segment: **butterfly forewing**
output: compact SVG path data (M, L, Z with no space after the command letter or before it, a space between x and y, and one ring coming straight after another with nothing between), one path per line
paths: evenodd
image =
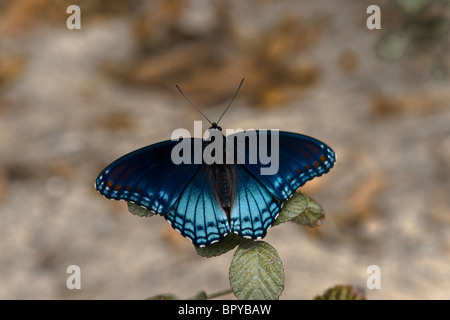
M174 141L168 140L139 149L124 156L115 161L104 169L99 175L95 183L96 188L101 194L110 199L130 201L162 215L167 214L175 204L186 186L200 168L199 164L183 164L176 165L172 162L171 157L172 148L179 143L179 139Z
M290 197L294 192L308 181L329 171L335 162L335 154L327 145L318 140L308 136L289 132L279 131L266 131L256 130L257 134L257 143L235 143L235 147L236 157L239 161L244 162L243 166L257 179L263 184L276 199L283 201ZM268 150L262 150L270 155L273 161L278 161L277 171L273 174L262 174L261 169L268 166L261 161L259 152L261 151L260 144L261 140ZM257 148L258 160L255 164L250 158L251 152L255 153L254 148ZM227 139L234 139L239 142L238 136L248 133L240 132L227 137ZM278 135L278 145L274 144L271 136L274 134ZM279 155L277 160L276 153Z

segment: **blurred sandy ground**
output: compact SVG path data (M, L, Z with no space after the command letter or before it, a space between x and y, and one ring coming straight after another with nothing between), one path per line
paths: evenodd
M382 10L382 30L366 29L366 9L372 1L214 1L200 0L178 1L71 1L81 7L82 30L66 29L68 1L48 0L0 1L0 299L140 299L167 291L186 299L202 289L210 293L228 288L228 270L233 253L209 260L198 256L189 241L177 234L162 217L139 218L128 213L125 203L105 200L92 187L98 171L121 155L145 145L168 139L175 128L193 129L193 121L202 119L175 90L175 83L181 86L189 98L213 120L217 119L242 77L247 78L237 99L220 124L225 128L277 128L311 135L328 143L337 152L337 163L330 173L309 183L302 189L324 206L327 216L324 224L314 230L286 223L270 230L266 238L278 251L285 267L286 284L282 299L309 299L336 284L356 285L370 299L450 299L450 119L448 1L430 1L425 9L401 6L401 1L377 1ZM73 263L81 267L81 290L66 289L66 268ZM373 264L381 267L381 290L366 289L367 267Z

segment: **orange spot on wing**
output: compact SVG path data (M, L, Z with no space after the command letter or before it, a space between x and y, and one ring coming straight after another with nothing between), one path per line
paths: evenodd
M116 185L114 188L114 190L119 191L123 188L119 185Z
M320 158L321 163L322 162L325 162L326 160L326 158L323 154Z
M113 182L109 180L106 185L110 188L113 186Z
M313 165L316 169L317 168L320 166L319 161L318 163L317 161L313 163Z

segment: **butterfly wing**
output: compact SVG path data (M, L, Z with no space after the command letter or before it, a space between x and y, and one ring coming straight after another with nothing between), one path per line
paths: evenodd
M332 149L322 142L314 138L308 136L295 133L281 131L265 130L257 130L252 132L257 136L253 142L249 142L253 138L243 139L249 135L250 131L236 133L227 137L227 142L232 139L235 153L235 159L245 167L277 200L283 201L290 197L296 190L307 182L307 181L326 173L331 169L335 161L335 154ZM274 174L261 174L261 169L268 167L261 159L260 154L261 150L271 155L272 159L276 159L275 154L278 151L278 168ZM251 152L257 154L259 160L251 162ZM278 147L275 143L277 137L273 135L278 135ZM261 146L266 146L262 150Z
M172 211L168 213L165 217L171 224L173 228L177 230L184 236L188 238L197 246L205 246L219 240L229 233L230 229L225 211L221 207L217 199L217 195L212 191L210 176L207 172L208 169L206 165L202 165L193 178L183 191L175 205Z
M171 158L171 153L174 146L180 142L180 139L176 140L168 140L139 149L128 154L115 161L104 169L98 176L95 183L95 187L101 194L110 199L130 201L135 203L159 214L163 215L169 212L175 204L186 186L200 168L198 164L182 164L175 165ZM190 142L193 144L196 139L192 138Z
M256 239L265 237L267 231L281 210L281 202L277 201L264 186L264 185L246 170L244 166L238 165L236 177L236 192L234 196L230 222L232 231L243 237Z

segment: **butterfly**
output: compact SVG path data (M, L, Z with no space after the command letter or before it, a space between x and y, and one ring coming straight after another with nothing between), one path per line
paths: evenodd
M102 170L96 179L95 188L108 199L121 200L134 203L157 214L164 216L171 226L198 247L206 246L218 241L231 232L245 238L260 239L264 237L280 212L283 203L308 181L326 173L332 168L335 161L335 154L331 148L317 139L297 133L271 130L254 130L238 132L225 136L218 123L233 101L242 84L243 78L240 85L227 108L217 122L211 122L210 135L220 139L181 138L164 141L141 148L119 158ZM173 162L174 150L182 142L194 149L199 146L202 153L220 140L223 144L223 155L218 157L221 161L196 161L194 153L184 154L190 161L177 163ZM277 156L278 167L275 173L263 175L263 170L268 168L267 158L257 152L260 146L264 146L267 155ZM182 95L209 121L185 96L177 86ZM215 149L218 155L221 149Z

